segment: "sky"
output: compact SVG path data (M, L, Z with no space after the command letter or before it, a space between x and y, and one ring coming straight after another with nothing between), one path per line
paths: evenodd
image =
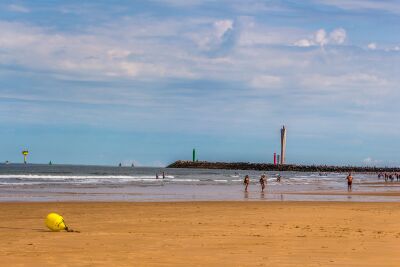
M265 0L141 0L92 1L2 0L0 8L0 161L22 162L22 149L31 151L27 161L36 163L85 164L113 165L164 166L178 159L191 159L192 148L196 148L199 160L220 161L272 162L274 153L280 150L280 126L285 125L287 129L287 163L299 164L400 166L400 24L400 5L398 1L346 0L271 1Z

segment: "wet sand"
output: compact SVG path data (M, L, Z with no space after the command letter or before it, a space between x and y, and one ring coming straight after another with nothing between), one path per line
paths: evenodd
M357 191L353 192L333 191L326 192L322 191L318 192L283 192L283 194L288 195L306 195L327 196L365 196L394 197L400 197L400 192L398 191L370 192Z
M0 257L2 266L215 266L398 266L400 255L397 250L400 239L400 203L356 203L334 202L174 202L152 203L98 203L89 202L77 203L0 203ZM44 226L44 219L48 212L60 212L71 228L82 231L80 233L48 232Z

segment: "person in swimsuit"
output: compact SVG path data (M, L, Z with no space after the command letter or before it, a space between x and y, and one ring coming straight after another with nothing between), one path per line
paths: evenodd
M246 175L243 182L245 186L245 191L247 192L248 187L250 180L248 175Z
M277 182L281 182L281 175L279 173L277 177Z
M262 191L263 193L267 182L267 178L265 174L261 175L261 176L259 181L262 189Z
M352 191L352 184L353 178L350 172L349 175L346 177L348 185L348 190L349 192Z

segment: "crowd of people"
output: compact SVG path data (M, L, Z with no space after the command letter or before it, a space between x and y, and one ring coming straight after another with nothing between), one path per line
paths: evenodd
M267 178L266 174L262 174L259 180L260 185L261 187L261 191L264 192L264 190L266 187L267 182ZM352 191L352 187L353 177L351 173L350 172L346 178L348 187L348 191ZM250 183L250 179L249 175L246 175L243 182L245 186L245 192L249 191L248 190L248 187ZM282 175L278 174L276 180L277 182L281 182L281 176ZM397 176L397 180L399 180L400 176L398 173ZM385 176L386 178L386 173ZM378 174L380 175L382 174ZM381 176L377 176L379 177ZM390 177L392 177L391 175Z
M378 175L378 179L384 178L386 183L387 182L390 180L392 182L393 182L395 178L397 180L395 181L400 181L400 173L390 173L384 172L386 173L379 173Z
M259 180L259 181L261 188L262 192L264 192L265 187L266 189L267 180L267 176L266 174L262 174ZM250 183L250 179L249 175L246 175L243 182L245 186L245 190L246 192L248 191L248 187ZM281 182L281 176L279 173L276 179L277 182Z
M383 173L379 173L378 175L378 179L385 179L385 182L391 181L392 182L396 179L397 183L398 182L400 181L400 173L390 173L387 172ZM262 174L260 177L259 182L261 187L261 191L264 192L265 189L267 184L267 178L268 178L266 174ZM353 177L351 173L350 172L346 178L348 187L348 191L352 191L352 187ZM245 186L245 191L247 192L248 191L248 187L250 183L250 179L249 175L245 175L243 182ZM160 176L164 179L165 179L165 174L163 171L161 175L157 173L156 174L156 179L160 179ZM282 178L280 174L279 173L276 177L276 182L281 182L281 178ZM237 174L236 172L235 175Z

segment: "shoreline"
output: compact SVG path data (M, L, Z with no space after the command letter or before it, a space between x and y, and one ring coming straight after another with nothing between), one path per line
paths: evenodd
M4 197L0 198L0 204L5 203L17 203L21 204L38 203L194 203L198 202L202 203L251 202L271 203L280 202L284 203L287 202L294 203L298 202L329 203L342 203L346 202L359 203L400 203L400 191L369 191L353 190L353 192L348 192L344 190L339 190L335 191L322 191L318 192L308 191L293 191L271 192L251 191L247 192L243 191L237 193L224 196L199 196L195 197L179 196L169 196L165 199L165 195L143 195L120 193L108 193L100 194L86 193L72 194L59 192L55 194L49 194L45 197L33 194L18 199L14 197Z
M157 203L97 202L0 203L0 230L2 262L5 266L133 266L188 266L220 266L222 261L225 265L239 266L397 266L400 256L395 249L400 237L400 203L288 202L270 202L220 201L216 202L161 202ZM44 219L49 212L56 212L61 214L70 228L81 232L49 232L44 225Z

